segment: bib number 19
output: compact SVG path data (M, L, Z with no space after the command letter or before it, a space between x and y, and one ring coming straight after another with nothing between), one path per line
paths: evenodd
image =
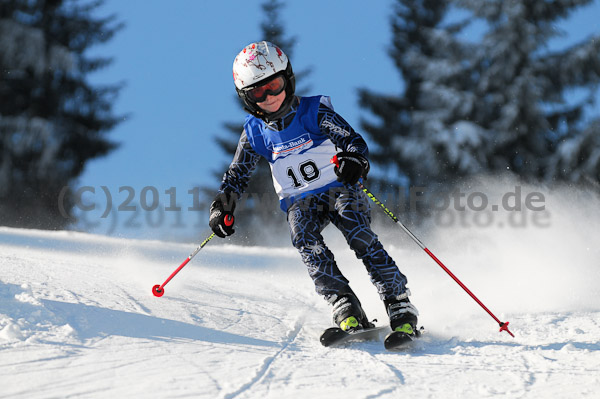
M298 165L299 178L292 167L288 167L287 174L292 180L294 187L298 188L303 186L302 181L309 183L319 178L320 172L315 162L311 160L308 160Z

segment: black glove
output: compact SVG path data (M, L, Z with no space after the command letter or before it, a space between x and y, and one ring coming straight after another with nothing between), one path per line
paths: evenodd
M209 226L216 235L222 238L232 235L235 231L233 227L234 221L233 213L236 205L237 196L235 194L223 193L216 196L210 207Z
M369 161L364 156L359 153L351 152L340 152L336 154L337 161L334 170L337 176L338 176L337 181L352 185L357 183L358 179L361 177L366 178L370 168Z

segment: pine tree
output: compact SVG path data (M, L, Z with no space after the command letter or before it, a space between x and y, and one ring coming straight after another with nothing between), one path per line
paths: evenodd
M600 119L595 119L589 123L580 131L572 131L567 137L563 138L558 146L556 153L550 160L549 174L553 179L576 183L590 187L600 192Z
M254 172L244 196L236 209L236 234L230 238L235 242L247 244L264 244L267 237L289 237L289 230L284 215L279 208L279 201L274 189L269 165L267 161L261 158ZM289 59L293 60L293 48L296 41L294 37L286 38L283 25L279 22L282 20L280 13L284 5L280 0L267 0L262 5L264 20L260 25L262 35L261 40L272 42L284 50ZM223 124L229 136L216 138L217 142L223 151L229 156L233 156L241 133L243 129L243 120L239 122L228 122ZM309 70L298 72L295 69L296 83L309 73ZM219 179L223 177L223 172L230 165L226 162L216 173ZM214 188L205 188L204 192L209 196L210 201L215 194ZM242 110L243 102L236 96ZM264 228L257 229L257 225Z
M421 151L423 147L418 143L419 137L414 128L413 112L420 108L420 95L425 78L422 73L423 67L428 65L426 57L434 53L436 49L431 47L428 32L440 24L448 6L446 1L410 0L398 0L395 5L394 14L391 21L393 35L392 44L389 54L401 75L404 91L396 95L378 94L366 89L359 89L359 102L379 119L375 123L361 117L361 127L376 145L370 147L370 159L375 163L392 172L386 175L386 180L393 184L405 184L409 181L414 185L420 174L415 170L411 156L414 150Z
M393 40L389 53L401 75L404 90L397 95L375 93L366 89L359 90L359 102L376 116L376 123L362 118L361 126L375 145L370 145L370 159L385 171L384 177L371 179L370 185L381 193L386 193L390 202L406 204L406 198L396 197L408 195L408 191L398 192L397 187L427 187L430 194L441 188L436 183L446 182L480 169L485 162L482 137L483 130L469 120L474 104L473 94L468 92L473 66L469 61L470 44L460 42L457 35L467 26L467 22L445 23L450 6L449 1L426 0L398 0L391 19Z
M560 162L554 159L567 154L566 147L572 146L572 141L559 151L559 144L570 137L577 141L579 136L594 130L594 125L585 128L584 118L585 110L596 93L600 77L600 37L591 37L562 50L551 50L549 44L550 40L560 33L556 28L557 23L566 18L577 8L589 4L592 0L517 0L480 2L473 0L462 0L459 4L472 12L475 17L485 20L489 28L484 37L476 56L479 67L478 79L474 81L474 91L477 98L476 122L491 133L489 138L493 145L489 155L488 169L495 172L509 169L523 178L553 180L571 179L568 173L560 172L552 166ZM588 93L586 100L574 103L566 97L576 89Z
M480 149L482 130L467 121L474 104L473 95L467 90L472 69L468 56L472 46L457 40L456 36L465 27L465 23L447 24L443 23L449 8L448 1L410 0L400 0L396 5L395 15L392 19L393 45L390 54L403 78L404 90L399 96L379 95L364 89L360 90L360 102L380 119L379 125L363 119L360 124L377 145L371 156L374 162L384 165L402 178L394 182L415 185L423 185L431 182L432 176L442 180L468 174L470 170L479 169L485 158Z
M450 186L463 177L479 173L499 173L508 170L526 179L573 179L584 170L586 174L598 176L597 152L584 147L597 142L592 134L597 131L597 124L584 125L584 109L595 95L600 75L600 40L593 37L560 51L549 49L549 42L557 33L553 25L590 0L499 0L482 2L477 0L458 0L446 2L419 0L398 0L392 24L394 35L393 48L390 53L402 75L405 88L399 96L380 95L360 90L360 101L377 117L379 124L363 120L362 127L378 145L371 150L371 159L390 171L386 177L391 182L390 175L398 175L413 186ZM460 36L470 19L482 21L486 27L479 41L468 41ZM472 16L461 23L450 24L446 22L450 7L458 8ZM574 89L588 91L587 99L578 103L568 101L567 94ZM571 176L566 165L577 165L578 172Z
M66 227L72 220L73 197L68 187L83 171L87 161L107 154L117 146L104 135L117 124L117 119L111 112L111 103L118 91L118 86L93 86L85 79L90 73L109 64L110 59L88 56L85 51L93 45L109 41L120 27L113 16L106 18L96 18L91 14L103 2L78 2L58 0L5 0L0 3L0 137L0 224L32 228L56 229Z

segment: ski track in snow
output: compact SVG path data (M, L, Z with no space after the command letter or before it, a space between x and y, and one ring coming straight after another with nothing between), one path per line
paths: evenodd
M408 277L426 334L404 353L385 352L382 342L353 343L343 348L323 348L317 338L331 322L329 306L317 296L297 253L291 248L247 248L211 243L165 287L165 296L155 299L150 287L165 280L195 245L119 239L77 233L0 229L0 398L76 398L137 397L246 399L251 398L396 398L406 396L417 398L547 398L600 397L600 269L598 265L597 233L573 241L546 232L544 240L527 234L480 236L476 245L470 232L431 239L442 258L501 320L509 320L516 339L499 332L493 320L423 254L405 241L386 246ZM361 264L338 238L326 237L370 317L385 323L385 312ZM537 246L536 257L518 246L524 240ZM556 241L574 246L559 250ZM383 242L389 242L395 235L383 235ZM562 233L566 228L556 221Z
M263 365L258 369L255 376L250 381L234 392L224 395L224 399L232 399L238 397L241 393L249 391L255 384L267 379L267 376L271 367L277 358L281 356L284 351L294 342L298 335L301 327L298 324L294 329L289 332L286 340L282 347L272 356L267 357L264 361Z

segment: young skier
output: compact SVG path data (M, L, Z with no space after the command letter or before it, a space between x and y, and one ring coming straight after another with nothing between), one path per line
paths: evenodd
M321 231L331 222L340 230L358 258L362 260L386 307L392 330L414 335L419 311L408 300L410 292L406 286L407 281L370 227L370 214L368 198L355 184L369 172L368 150L365 141L343 118L334 111L328 96L301 97L295 96L295 78L290 61L281 49L269 42L263 41L249 44L236 57L233 64L233 77L238 95L243 99L248 115L232 162L224 175L220 189L211 205L209 225L216 235L223 237L233 234L233 214L236 202L244 191L260 157L265 157L270 164L275 189L280 199L281 208L287 215L293 245L298 249L319 294L331 304L335 324L345 331L357 330L371 325L358 299L338 267L332 253L323 242ZM339 167L330 162L333 156L337 156Z

